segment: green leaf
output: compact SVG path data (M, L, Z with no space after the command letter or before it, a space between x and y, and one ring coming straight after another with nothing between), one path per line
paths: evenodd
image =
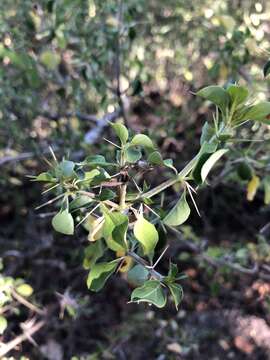
M82 182L86 182L86 183L90 184L91 182L94 178L99 176L100 174L101 176L101 171L97 169L93 169L90 171L86 171L84 174L84 179L83 177Z
M200 140L200 145L202 145L206 142L207 142L214 136L215 132L214 128L207 122L205 122L205 124L203 126L201 135Z
M126 251L127 247L126 240L126 236L128 225L128 217L120 212L109 212L105 206L102 208L105 221L103 227L103 236L109 248L114 251Z
M102 167L114 165L115 164L107 162L104 156L100 155L90 155L85 159L84 164L86 164L90 166L96 167L97 166L102 166Z
M142 154L140 150L133 147L128 147L125 151L125 157L127 162L130 163L136 163L142 156Z
M266 64L264 66L263 71L264 77L267 77L270 73L270 60L268 60Z
M212 168L215 164L228 150L229 149L221 149L212 154L204 164L202 167L201 172L202 183L203 182L204 182L207 176Z
M179 284L173 283L167 285L171 293L175 304L176 310L178 310L178 307L183 298L183 291L182 287Z
M104 181L106 181L111 178L111 177L108 172L104 169L102 168L98 168L99 174L91 178L91 186L95 186L100 184Z
M178 173L177 169L173 166L173 160L169 158L168 159L164 159L163 164L165 166L171 169L177 174L178 174Z
M164 307L166 303L166 296L162 287L159 281L155 280L149 280L144 283L144 285L134 290L131 295L131 301L143 302L147 302L156 306L160 308Z
M178 272L178 268L176 264L170 263L168 277L169 280L171 281L176 279Z
M236 107L241 104L242 104L247 100L248 96L248 91L245 87L236 85L230 85L227 89L227 91L231 99L231 103Z
M127 143L129 136L128 129L122 124L118 123L114 124L112 123L111 125L114 130L114 131L120 140L122 145L125 145Z
M226 110L230 102L230 97L228 93L227 93L225 89L219 86L209 86L202 89L195 94L205 99L210 101L220 108L220 110L224 113L226 113Z
M55 182L56 180L51 174L47 172L44 172L40 174L33 180L42 182L44 181L45 182Z
M140 215L138 219L135 223L133 231L136 238L140 243L142 245L143 249L145 255L151 254L154 250L159 238L158 233L155 227L155 226L145 219L144 219L143 215Z
M107 188L103 188L100 193L96 198L101 201L111 200L115 198L116 196L116 195L112 190Z
M69 205L69 211L77 209L84 207L85 207L90 204L93 200L89 197L85 195L77 195L77 197L71 201Z
M6 318L2 316L0 316L0 334L2 335L7 327L8 325Z
M136 286L140 286L141 285L148 279L149 275L149 271L143 266L139 264L137 265L136 265L131 269L128 271L127 278L129 282Z
M56 168L56 172L57 176L62 177L69 177L74 174L73 173L75 165L75 163L71 161L67 160L64 160L60 162Z
M132 146L133 145L140 146L148 148L153 149L154 147L152 140L146 135L142 134L136 134L131 141Z
M72 216L68 211L67 209L57 213L53 218L52 221L52 225L56 232L63 233L63 234L70 235L74 234L74 221Z
M104 247L102 241L99 240L92 243L84 249L84 256L83 265L84 269L90 269L103 254L104 252Z
M188 218L190 214L190 208L186 200L186 192L184 191L182 195L176 204L170 211L163 220L163 223L169 226L178 226L184 223Z
M119 260L114 261L107 263L106 262L95 264L90 271L87 280L87 287L91 290L96 292L100 290L104 287L105 283L115 270L119 262Z
M48 51L44 51L40 56L40 59L41 63L45 65L49 70L55 70L60 63L61 62L61 58L60 55L54 52L47 50Z
M153 152L149 155L147 160L150 164L157 165L163 165L163 160L161 155L160 152L156 151Z
M251 166L246 162L242 161L237 167L237 173L240 178L240 179L245 180L251 180L251 179L253 175L253 170Z
M196 163L192 172L192 174L193 178L198 185L200 185L202 182L201 175L201 171L202 167L207 160L213 152L215 152L217 145L216 143L212 143L204 142L197 156L197 158Z
M21 295L25 297L27 297L31 296L33 292L33 288L28 284L22 284L17 287L16 286L16 291Z
M264 101L249 107L241 119L241 121L250 120L262 122L267 122L269 125L270 119L269 121L268 117L270 114L270 102Z

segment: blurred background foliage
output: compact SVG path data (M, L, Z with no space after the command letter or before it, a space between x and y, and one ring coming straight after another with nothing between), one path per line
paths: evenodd
M175 256L191 278L190 283L186 285L183 307L176 317L172 310L162 313L155 310L146 311L149 322L143 327L145 308L140 313L137 307L126 309L125 284L115 282L105 293L90 299L81 278L85 275L81 267L85 234L78 233L74 239L52 236L47 215L34 213L34 207L40 203L39 186L28 181L26 175L39 173L47 166L43 158L48 156L48 149L51 145L60 159L63 155L79 158L97 152L109 154L112 148L102 140L103 136L110 137L110 129L104 128L101 135L92 141L86 135L96 128L104 116L124 109L124 120L133 132L146 131L160 147L165 157L172 157L179 168L195 153L198 147L201 127L206 118L210 119L213 108L192 95L201 87L212 84L226 85L235 82L246 85L261 100L269 100L269 80L263 78L262 68L270 56L270 1L234 0L190 0L128 0L123 2L114 0L7 0L0 3L0 153L1 178L0 213L1 223L0 238L6 276L24 278L34 288L33 302L42 307L48 306L52 308L53 319L40 336L43 349L27 344L18 351L32 359L43 357L58 359L48 355L51 338L48 333L53 334L53 349L63 355L59 359L83 359L82 354L88 359L111 358L142 359L145 348L149 351L149 359L174 359L180 356L190 359L199 354L206 359L214 358L221 350L224 358L232 351L238 358L263 359L264 353L254 347L253 353L244 341L228 340L228 348L218 339L206 355L201 349L211 340L190 335L190 328L194 327L196 313L206 309L240 308L241 301L245 303L246 311L269 321L270 297L269 285L253 279L241 280L226 269L218 272L200 260L198 269L192 255L175 245L168 256ZM201 192L202 219L192 218L189 225L182 229L185 240L203 243L206 237L208 241L208 255L217 258L229 256L244 266L255 260L269 267L269 247L267 222L269 218L270 182L268 175L269 165L269 126L247 125L240 136L252 140L264 139L264 142L239 143L226 162L223 172L218 173L212 189ZM29 318L29 307L13 312L19 299L13 299L16 303L8 308L7 317L12 319L8 323L6 342L19 333L17 324ZM246 200L246 192L251 176L257 176L259 180L251 203ZM192 317L185 333L179 324L187 314ZM133 331L139 328L150 338L141 346L142 337ZM155 331L163 338L153 351ZM67 315L62 322L58 319L59 308ZM124 344L113 329L118 329L125 339ZM110 334L104 335L104 326L113 328ZM132 355L130 349L133 345L136 349ZM90 330L87 326L89 319L92 323ZM240 300L244 292L247 298Z

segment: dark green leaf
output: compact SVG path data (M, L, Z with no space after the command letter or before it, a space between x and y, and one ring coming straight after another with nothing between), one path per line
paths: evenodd
M163 160L161 154L157 151L152 152L150 155L149 155L147 160L150 164L157 165L163 165Z
M144 283L144 285L134 290L131 295L131 301L143 302L147 302L156 306L160 308L164 307L166 303L166 296L162 287L159 281L155 280L149 280Z
M205 142L201 147L201 148L197 156L197 160L193 172L192 170L192 174L193 178L198 185L200 185L202 182L201 175L201 171L202 167L204 164L208 159L213 152L215 152L217 145L216 143L209 143Z
M104 249L103 242L100 240L99 240L90 244L90 245L85 248L84 252L84 256L83 265L84 269L90 269L103 254L104 253Z
M179 284L173 283L167 285L171 293L175 304L176 310L178 310L178 307L183 298L183 291L182 287Z
M251 179L253 175L253 170L250 165L246 162L241 162L237 167L237 173L240 178L241 179L247 181L251 180Z
M270 121L268 118L270 114L270 102L264 101L249 107L242 118L241 117L241 121L250 120L262 122L267 122L269 125Z
M263 71L264 77L267 77L270 73L270 60L268 60L266 64L264 66Z
M143 266L139 264L137 265L136 265L131 269L128 271L127 278L129 282L136 286L140 286L141 285L148 279L149 275L149 271Z
M224 113L226 113L226 109L228 108L230 101L230 97L224 88L223 88L219 86L208 86L198 91L196 95L197 95L204 98L205 99L210 101L220 108L220 110Z
M109 174L105 169L101 168L99 168L99 174L94 176L95 177L91 178L91 186L94 186L99 185L104 181L106 181L111 178Z
M203 126L200 141L200 145L203 145L203 143L207 142L214 136L215 132L214 128L207 122L206 121L204 125Z
M119 261L117 260L118 261L114 261L107 263L106 262L102 263L95 264L90 271L87 280L87 285L89 289L96 292L102 289L108 279L112 274L115 270L117 266Z
M116 196L116 195L112 190L107 188L103 188L101 192L96 198L101 201L111 200L115 198Z
M231 103L236 107L241 104L242 104L247 100L248 96L248 91L245 87L236 85L230 85L227 89L228 94L229 94L231 99Z

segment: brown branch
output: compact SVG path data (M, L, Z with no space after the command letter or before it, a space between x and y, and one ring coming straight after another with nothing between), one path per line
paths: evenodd
M20 344L26 340L27 340L43 327L45 325L45 321L41 320L40 322L34 323L34 325L28 329L25 329L22 334L16 337L16 338L5 344L6 343L1 343L0 346L0 359L10 351Z
M43 310L39 308L20 295L13 289L11 292L13 298L18 301L18 302L26 307L32 311L38 313L40 315L44 315L46 312Z

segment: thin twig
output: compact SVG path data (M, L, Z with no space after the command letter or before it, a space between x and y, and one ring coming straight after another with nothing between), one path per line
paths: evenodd
M39 314L40 315L44 315L46 312L43 310L39 308L20 295L13 289L11 292L12 295L14 299L18 301L20 303L25 306L32 311Z
M30 329L25 329L22 334L16 337L16 338L5 344L6 343L1 343L0 346L0 358L1 358L21 343L27 340L43 327L45 325L45 321L41 320L33 325Z

